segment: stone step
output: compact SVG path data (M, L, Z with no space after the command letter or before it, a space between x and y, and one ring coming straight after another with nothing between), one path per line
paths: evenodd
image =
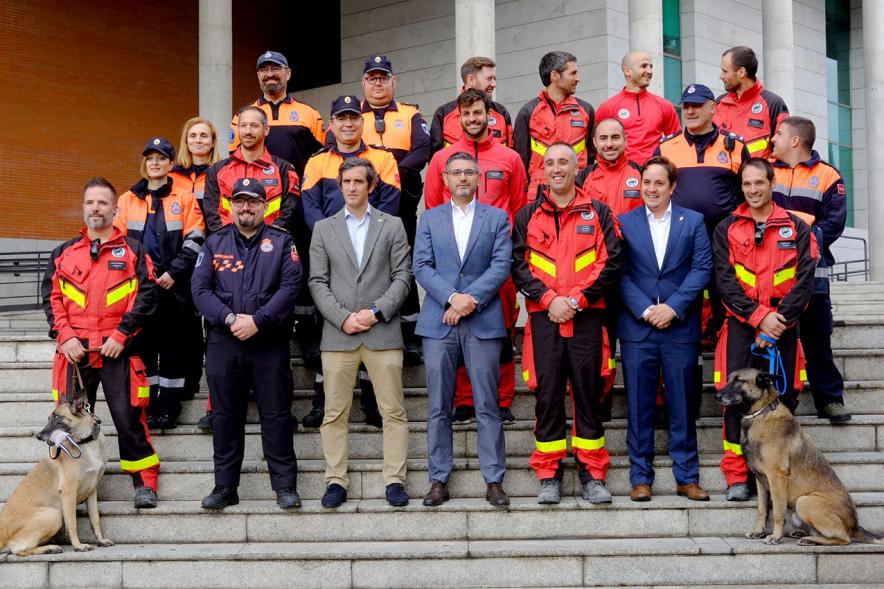
M162 500L200 500L214 487L214 468L210 454L200 459L177 462L162 459L159 492ZM884 492L884 452L827 452L826 456L837 474L851 492ZM377 459L352 459L349 464L349 497L354 498L384 498L384 486L381 461ZM451 493L457 497L484 497L485 488L477 458L456 458L454 462L454 473L450 482ZM239 493L241 499L269 500L276 498L271 489L266 462L248 459L243 465ZM536 496L538 483L527 457L508 457L505 490L514 496ZM304 499L319 499L325 490L324 476L325 462L319 459L311 460L299 458L298 491ZM105 500L128 501L132 496L132 477L121 472L116 462L110 462L101 484L100 497ZM720 453L700 454L700 484L711 493L723 493L727 487L719 467ZM629 481L629 459L625 456L612 456L607 478L608 489L615 495L627 496L631 488ZM33 462L0 463L0 501L4 501L33 466ZM429 489L426 459L412 459L408 461L407 488L412 497L420 497ZM671 460L664 454L655 459L656 479L653 491L660 495L674 495L676 484L671 472ZM569 496L579 496L580 490L573 461L569 458L564 463L563 493Z
M800 417L802 428L820 448L835 452L884 451L884 415L858 415L845 424L833 425L827 420L814 417ZM191 425L182 425L175 429L151 434L160 458L172 461L199 460L212 455L212 437ZM37 461L45 455L46 446L33 437L43 427L39 426L0 426L0 462ZM380 429L363 424L350 423L350 454L353 458L378 459L382 456L383 435ZM534 451L533 420L521 420L505 428L507 457L529 456ZM721 449L721 418L702 418L696 423L699 452L715 452ZM300 427L294 438L296 455L305 459L319 459L323 457L319 430ZM477 457L476 424L454 427L454 457ZM612 455L626 455L626 419L615 419L605 425L606 446ZM427 458L426 423L413 421L409 423L409 458ZM246 429L245 457L249 460L263 459L259 424L247 424ZM111 422L101 427L107 437L109 458L118 459L116 432ZM657 454L666 454L668 434L659 428L655 433Z
M554 587L596 586L601 587L697 586L730 584L741 589L757 586L796 587L857 587L861 584L884 583L884 569L880 566L883 547L855 544L844 547L803 547L790 540L776 546L735 536L660 538L595 538L588 529L578 539L528 540L486 540L378 542L366 541L304 543L300 542L257 543L165 544L156 545L124 544L78 554L68 549L63 554L26 558L3 556L4 587L70 587L72 582L87 587L126 587L131 589L161 587L276 588L282 585L294 588L385 588Z
M6 393L2 395L2 410L0 414L0 427L30 425L43 427L53 405L47 392L34 393ZM855 415L879 414L884 406L884 381L845 382L845 401L850 411ZM428 408L426 389L405 389L405 405L408 418L412 421L426 421ZM523 387L518 387L511 409L518 420L533 420L535 413L535 397ZM203 392L194 399L183 403L179 424L194 426L205 413L207 393ZM714 398L714 388L707 384L701 402L701 417L719 417L722 411L721 406ZM294 415L301 420L311 409L314 395L312 390L296 390L293 406ZM612 414L615 419L625 419L627 415L627 403L623 389L620 385L614 387L612 403ZM802 393L797 411L799 415L817 415L810 393ZM111 424L111 418L103 394L99 392L96 412L106 424ZM364 423L364 416L359 401L355 399L351 411L351 422ZM250 401L247 416L247 423L258 423L256 404ZM566 404L566 415L571 415L570 404Z

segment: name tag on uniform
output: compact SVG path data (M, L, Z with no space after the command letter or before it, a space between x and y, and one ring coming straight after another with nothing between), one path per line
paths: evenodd
M262 180L262 184L266 186L277 186L278 184L278 180L274 178L269 178L271 179L264 179Z
M783 250L796 250L796 241L777 241L777 248Z
M110 270L114 270L125 271L127 266L125 261L109 261L108 266Z
M577 233L580 234L594 234L594 226L592 225L578 225L577 228Z
M586 127L586 122L582 120L572 119L570 123L572 127Z
M639 190L624 190L623 195L624 198L639 198L642 196L641 195Z
M762 120L756 119L749 119L748 122L748 126L760 129L764 127L764 124Z
M504 172L497 170L494 170L486 172L486 178L490 180L504 180Z

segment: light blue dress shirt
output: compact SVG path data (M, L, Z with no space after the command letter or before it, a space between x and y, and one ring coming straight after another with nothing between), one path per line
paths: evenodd
M365 214L361 220L354 215L345 207L345 221L358 266L362 267L363 252L367 236L372 207L368 205Z

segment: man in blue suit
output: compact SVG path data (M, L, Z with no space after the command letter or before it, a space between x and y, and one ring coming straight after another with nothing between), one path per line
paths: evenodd
M641 189L644 206L621 215L624 261L620 287L623 304L618 321L618 332L628 404L627 445L631 463L630 480L633 487L629 497L634 501L651 500L650 488L654 480L654 439L653 416L659 375L662 367L669 418L669 447L678 494L693 500L706 501L710 496L698 485L699 467L695 421L692 413L695 391L695 367L700 350L702 294L711 277L713 266L711 247L701 214L671 204L671 197L676 185L677 169L667 158L658 156L648 161L643 171Z
M501 485L505 472L505 442L498 406L499 356L507 331L498 292L510 273L512 246L508 216L504 211L478 202L476 192L480 178L477 160L465 152L456 152L447 159L443 175L452 197L449 205L432 208L421 215L414 247L413 264L415 280L428 292L418 319L416 333L424 338L423 343L429 401L427 425L430 490L423 500L425 506L438 506L449 499L448 484L453 465L452 411L458 364L464 363L473 389L478 425L478 452L481 471L487 486L486 499L494 506L509 505L509 499Z

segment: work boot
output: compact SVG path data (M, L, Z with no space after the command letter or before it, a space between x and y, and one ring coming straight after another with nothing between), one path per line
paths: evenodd
M301 498L294 487L288 487L284 488L276 489L277 499L277 503L282 509L299 508L302 506Z
M210 494L203 499L201 505L202 509L221 510L228 506L235 505L239 503L237 488L232 486L217 485Z
M508 407L501 407L499 410L501 423L504 425L511 425L515 423L515 418L510 408Z
M828 419L832 424L843 423L851 420L852 416L846 409L842 402L832 402L825 406L823 410L817 413L819 418Z
M747 483L739 482L728 486L726 496L726 501L748 501L750 497L750 491Z
M472 423L476 421L476 415L474 406L464 405L456 406L452 418L452 424L463 425Z
M561 500L561 481L554 478L550 478L541 480L541 486L540 491L538 494L538 504L558 504Z
M309 413L302 419L302 423L305 428L319 428L324 420L324 409L320 407L313 407Z
M197 427L200 431L211 433L213 430L213 415L212 411L207 411L205 415L198 420Z
M177 419L173 418L167 414L162 414L154 417L154 429L167 430L175 429L177 426Z
M152 508L156 508L158 499L156 492L149 487L141 485L135 488L134 503L134 507L139 509Z
M594 504L612 503L612 494L605 488L604 481L593 479L589 479L588 481L582 484L581 494L583 499Z

